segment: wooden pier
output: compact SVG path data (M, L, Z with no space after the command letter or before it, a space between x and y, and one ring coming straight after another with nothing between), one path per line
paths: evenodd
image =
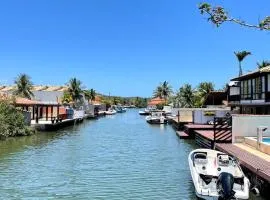
M215 117L213 124L214 125L206 124L188 124L184 125L184 131L176 131L176 133L180 138L181 139L195 139L196 144L200 146L205 148L209 148L213 149L216 143L231 143L232 141L232 135L231 118L224 117L222 118Z
M224 152L237 158L238 159L241 166L245 173L245 174L249 179L251 183L251 188L255 186L259 189L262 195L266 197L266 199L270 199L270 164L269 159L270 161L270 156L265 154L264 157L267 157L268 159L259 156L260 152L258 151L256 154L256 150L248 151L248 148L252 148L251 147L247 147L247 149L245 149L241 148L235 144L216 144L215 149Z

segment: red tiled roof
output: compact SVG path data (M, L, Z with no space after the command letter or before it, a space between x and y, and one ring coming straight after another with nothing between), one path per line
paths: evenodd
M165 99L157 97L158 98L155 98L151 99L148 103L148 105L153 105L164 104L165 103Z

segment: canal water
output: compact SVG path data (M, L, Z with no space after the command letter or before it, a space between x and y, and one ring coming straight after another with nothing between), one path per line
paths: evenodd
M12 138L0 142L0 193L1 199L108 199L112 200L127 199L157 200L196 199L187 161L187 157L190 151L195 148L194 141L180 140L170 125L150 125L146 123L144 117L138 115L138 110L134 109L122 114L102 118L92 121L86 121L81 124L57 132L43 133L28 137Z

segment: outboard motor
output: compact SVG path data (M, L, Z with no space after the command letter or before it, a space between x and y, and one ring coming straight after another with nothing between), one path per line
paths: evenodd
M233 191L234 179L233 175L229 173L225 172L223 172L219 175L217 183L217 188L219 195L220 195L219 200L228 200L235 199L234 194L235 196L235 192Z

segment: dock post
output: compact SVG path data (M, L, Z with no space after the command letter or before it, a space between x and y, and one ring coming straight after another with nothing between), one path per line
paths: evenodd
M46 121L48 121L48 106L46 106Z
M51 121L53 118L53 106L51 106Z

